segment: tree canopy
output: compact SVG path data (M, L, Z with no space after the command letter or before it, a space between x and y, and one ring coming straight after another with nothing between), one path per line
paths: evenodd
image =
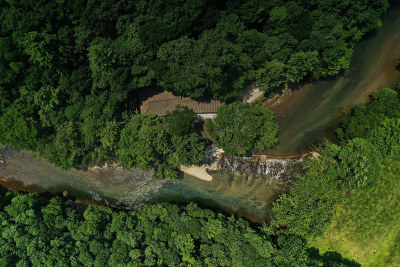
M375 190L382 179L382 161L399 153L399 140L400 98L396 91L389 89L383 89L372 93L370 102L366 104L358 104L353 110L351 116L344 120L340 128L336 130L341 145L335 145L327 141L315 149L318 155L305 161L304 173L299 175L298 179L287 194L283 194L275 204L273 209L276 219L273 223L277 227L281 227L283 232L300 235L308 240L313 240L323 234L337 209L349 195L368 195L368 192ZM393 168L397 170L397 164ZM358 200L366 202L370 200Z
M144 206L135 211L122 211L99 205L89 205L58 197L46 197L36 194L30 194L3 192L0 196L0 215L2 222L0 226L0 266L123 266L278 266L287 266L295 264L304 264L308 266L331 266L325 258L313 253L299 237L294 235L288 236L280 235L277 242L274 241L273 233L265 228L251 224L243 219L225 216L207 209L202 209L193 203L183 206L165 203ZM336 264L345 264L347 260L338 260Z
M343 141L358 137L366 139L371 130L377 127L387 118L393 118L400 117L400 102L398 94L396 91L387 88L372 93L370 97L371 101L367 105L361 104L356 105L352 111L352 116L344 120L340 128L336 132L339 139Z
M343 148L339 154L341 175L340 175L343 179L343 183L342 187L351 190L360 187L370 186L378 180L381 174L382 168L381 164L382 160L382 156L376 147L364 139L356 138L349 141Z
M340 198L340 187L338 179L338 163L335 158L339 152L340 148L329 143L326 143L316 150L321 154L316 158L312 158L307 160L304 165L306 170L304 174L299 176L297 181L290 189L290 193L281 196L274 205L273 211L276 219L273 223L279 226L283 225L287 227L286 231L291 234L301 235L305 238L314 237L320 235L332 218L334 208Z
M244 1L232 0L220 1L148 0L130 1L125 0L96 2L84 0L61 1L41 1L23 0L19 2L0 0L0 119L1 123L0 141L24 149L34 150L63 168L80 167L118 157L120 133L139 109L139 94L148 88L160 86L178 95L200 98L217 98L221 100L232 101L242 94L249 82L254 82L266 91L290 81L303 81L333 75L348 67L353 48L363 35L381 25L380 17L388 7L388 0L342 1L333 0L315 1L263 1ZM153 157L158 157L164 148L151 149L143 153L141 163L147 166L154 163ZM180 124L169 115L169 124L176 132L171 134L181 135L187 131L186 119ZM242 148L236 148L233 153L244 154L253 149L248 143ZM267 146L274 142L272 137L259 143L255 149ZM192 147L196 138L192 137L186 144ZM188 161L188 155L173 156Z
M154 177L159 178L166 177L172 179L177 179L179 174L178 171L180 165L200 165L203 161L207 152L206 146L207 142L196 133L191 130L193 122L198 118L194 113L186 108L181 107L164 117L157 117L153 115L147 115L139 114L133 115L122 130L116 153L118 156L118 162L125 168L137 167L144 170L153 167L157 168Z
M222 147L225 152L233 155L244 156L253 151L262 151L274 145L277 141L278 126L275 120L275 116L273 112L267 109L259 107L258 105L251 105L247 103L237 103L237 102L230 105L221 106L218 111L217 116L207 124L207 130L213 139L216 146Z

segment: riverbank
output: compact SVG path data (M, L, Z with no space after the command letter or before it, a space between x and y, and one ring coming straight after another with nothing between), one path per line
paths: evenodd
M286 191L289 184L280 179L275 179L272 175L260 174L251 174L211 169L210 164L202 167L203 179L199 179L198 169L195 173L185 173L176 183L168 180L155 180L151 178L153 171L142 171L135 169L125 170L121 167L110 164L82 170L73 169L68 171L62 170L34 154L27 151L16 150L10 147L0 148L0 155L4 163L0 167L0 183L7 188L17 191L38 192L48 192L54 194L61 194L68 190L68 197L74 197L78 199L93 200L119 208L135 209L145 204L168 202L183 204L193 202L199 203L201 207L209 208L240 217L245 217L254 222L261 223L265 222L272 216L271 212L272 204L282 192Z
M205 164L201 166L181 166L181 171L188 175L190 175L193 177L195 177L204 181L212 181L213 177L210 175L208 171L211 170L217 170L217 164L216 162L211 165L207 165Z
M127 171L119 168L114 170L86 172L77 170L63 171L26 151L7 150L4 159L5 164L0 167L0 177L6 176L30 186L36 186L35 190L56 193L68 191L69 195L81 198L105 199L113 205L135 207L148 203L167 201L184 203L197 202L206 207L223 210L227 213L246 217L253 221L265 222L270 215L272 204L282 192L282 182L265 175L251 175L221 171L205 171L214 178L209 182L187 175L175 183L167 181L155 181L151 179L152 171L143 172L138 170ZM400 57L400 8L396 7L390 10L384 19L383 26L378 32L369 35L356 47L349 71L332 78L308 84L299 89L288 91L283 97L277 95L275 105L269 107L276 112L280 129L278 146L267 151L265 158L270 158L292 156L304 152L313 142L318 142L344 118L355 104L368 100L367 96L371 91L384 87L389 87L400 81L400 74L394 67ZM235 166L239 159L232 159L230 166Z
M299 87L292 85L290 90L286 90L281 94L265 101L262 105L275 112L277 122L280 129L277 146L264 153L270 156L284 156L302 153L331 133L336 129L340 122L350 114L352 108L359 103L366 103L369 99L369 93L379 89L392 87L400 83L400 72L395 68L400 58L400 19L400 6L398 5L389 10L383 20L383 27L377 31L369 34L355 47L349 70L333 77L305 84Z

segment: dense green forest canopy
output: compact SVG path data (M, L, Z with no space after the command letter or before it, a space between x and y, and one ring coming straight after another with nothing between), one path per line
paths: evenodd
M160 86L177 94L198 98L211 97L230 101L239 96L249 81L255 81L264 90L280 86L284 83L313 79L335 74L348 67L354 46L366 32L378 28L381 24L380 17L388 7L388 0L341 1L337 0L284 1L280 0L223 1L195 0L141 1L115 0L96 1L74 0L40 1L25 0L19 1L0 0L0 141L16 147L36 151L63 168L81 167L89 163L96 164L107 158L120 158L125 166L157 164L154 159L162 154L160 165L168 165L162 173L170 173L176 164L196 162L201 154L190 160L187 155L172 155L164 149L152 147L147 155L140 159L126 151L126 145L135 143L135 136L127 136L135 120L141 121L136 113L138 91L155 86ZM192 136L186 147L198 143L197 137ZM179 138L165 137L173 144ZM163 119L147 118L159 122Z
M275 116L273 112L260 106L260 102L253 105L246 103L239 103L237 102L230 105L226 105L219 108L217 115L213 120L206 124L206 129L212 138L216 146L223 148L224 152L233 155L242 156L246 156L255 151L263 151L273 145L278 141L277 136L278 130L278 126L275 120Z
M0 226L0 266L7 266L213 266L358 266L334 253L326 253L321 257L315 249L307 247L305 240L295 235L284 235L275 236L272 230L266 227L252 226L245 220L227 217L209 210L199 208L196 204L181 206L170 204L146 205L135 211L116 211L104 206L92 206L57 197L47 198L37 194L8 193L0 195L0 215L2 222Z
M357 105L353 110L352 115L343 122L341 127L336 131L341 142L338 146L327 141L316 148L317 156L305 161L305 172L291 188L290 193L282 195L275 204L273 210L276 219L273 223L278 227L284 226L287 233L299 235L308 240L320 237L330 223L336 207L342 203L349 196L363 192L367 195L376 188L382 179L382 160L400 155L400 98L399 93L391 89L385 89L372 93L370 103ZM376 211L365 209L367 215ZM394 168L398 170L398 166L392 166Z
M274 218L269 226L251 225L243 219L237 219L199 208L195 203L184 206L169 204L146 205L136 211L116 211L107 207L88 205L57 197L44 197L38 194L0 193L0 216L2 220L0 227L0 264L21 266L42 265L53 266L57 265L80 266L84 265L113 266L120 264L131 266L179 265L208 266L359 266L355 262L342 258L340 254L328 251L321 256L317 249L310 246L309 241L322 236L335 214L335 208L351 196L369 196L381 179L382 160L399 154L400 114L389 112L387 106L388 100L394 107L400 103L399 93L390 89L383 89L372 94L370 104L356 106L351 117L344 121L338 133L346 136L355 135L350 139L342 138L342 145L335 145L327 141L316 148L316 156L305 161L305 172L291 188L290 193L283 195L274 206ZM184 107L166 116L170 126L174 120L189 132L192 117ZM158 117L139 115L127 123L133 126ZM360 126L371 115L369 129L348 126ZM185 120L175 120L174 116L184 113ZM376 213L373 209L365 211L361 206L362 213ZM188 132L174 132L177 137ZM362 199L357 199L361 204L366 202ZM398 175L398 166L393 168ZM390 179L399 178L392 175Z
M137 167L141 169L148 169L153 167L155 163L157 167L155 171L154 177L158 179L165 177L173 180L178 179L179 174L178 170L181 164L189 166L201 164L207 153L206 145L207 141L201 138L197 133L192 131L192 126L197 117L193 112L184 107L177 107L179 108L163 117L157 117L151 114L147 115L137 114L131 117L122 130L120 135L120 139L116 153L118 156L118 162L125 168Z

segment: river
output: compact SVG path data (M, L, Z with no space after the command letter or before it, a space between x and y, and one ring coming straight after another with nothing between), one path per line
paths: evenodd
M274 101L270 101L265 105L276 113L277 121L280 128L279 143L275 148L265 152L269 155L291 155L300 153L307 149L313 144L319 141L337 127L340 122L348 115L356 103L366 103L369 99L368 95L375 90L383 88L390 88L400 83L400 71L394 69L400 58L400 5L399 4L389 9L383 20L383 27L378 30L367 35L355 48L351 61L350 68L342 74L326 79L304 85L279 98Z
M77 170L65 171L58 168L41 158L30 152L24 151L19 151L7 146L0 150L1 161L0 168L0 185L15 191L43 192L60 193L68 190L68 195L80 198L104 202L112 206L122 208L136 208L146 203L155 203L165 201L176 203L198 202L202 207L206 207L226 213L245 217L256 222L264 222L269 218L272 203L285 188L285 183L280 179L274 179L275 175L243 175L231 172L212 171L213 180L209 182L187 175L178 182L172 182L168 180L155 181L151 179L152 170L142 171L134 169L124 170L120 167L112 165L100 168L92 168L88 170Z
M135 208L146 203L153 203L167 201L179 203L198 202L201 206L247 218L256 222L263 222L270 218L272 203L285 188L286 183L276 178L276 174L247 175L229 172L212 171L213 180L209 183L187 175L177 182L163 181L153 181L151 177L152 171L124 170L115 166L85 170L63 171L29 152L15 150L9 147L5 147L0 150L0 183L5 187L15 190L58 193L68 191L68 195L80 198L101 201L116 207ZM400 6L390 8L383 21L383 27L376 32L368 35L356 46L349 70L332 78L307 84L285 95L274 102L269 101L268 106L276 112L280 128L279 145L266 153L270 155L287 155L301 152L330 132L349 112L355 104L368 101L368 93L384 87L390 87L400 82L400 72L394 69L400 57Z

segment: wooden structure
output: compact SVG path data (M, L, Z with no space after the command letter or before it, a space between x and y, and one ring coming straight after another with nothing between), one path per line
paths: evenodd
M200 101L192 99L188 97L183 97L174 95L170 92L165 91L160 88L150 88L143 90L140 94L141 97L140 102L140 112L143 114L147 114L151 113L160 116L166 115L168 111L169 113L176 109L178 105L187 107L195 112L195 113L204 118L213 117L213 115L217 113L218 108L224 104L223 102L216 100Z

